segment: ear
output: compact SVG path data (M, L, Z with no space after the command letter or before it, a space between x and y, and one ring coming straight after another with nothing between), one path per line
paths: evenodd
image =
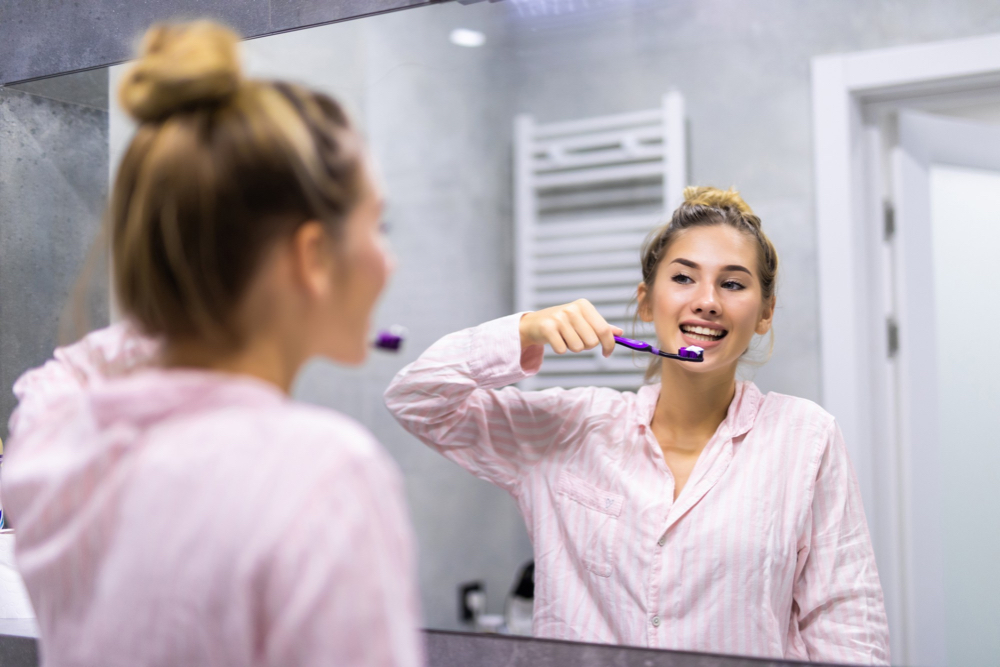
M330 243L325 227L319 221L308 221L300 226L295 232L291 240L291 256L293 273L300 286L312 297L319 298L327 294L332 286L331 273L333 258L330 249Z
M641 321L649 323L653 321L652 307L649 302L650 292L645 282L640 282L637 289L637 313Z
M772 324L775 308L775 298L773 297L763 306L760 318L756 326L755 331L758 335L763 335L770 331Z

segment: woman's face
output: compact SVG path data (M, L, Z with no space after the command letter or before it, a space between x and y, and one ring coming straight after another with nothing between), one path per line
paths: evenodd
M747 349L754 334L765 334L770 330L774 302L764 304L758 275L756 240L726 224L686 229L674 239L658 266L652 291L643 283L639 287L640 318L655 325L660 348L671 353L684 346L698 346L705 350L705 362L683 364L686 371L705 372L735 366L739 358Z
M346 364L358 364L364 361L369 350L370 322L373 309L393 269L394 261L385 244L382 226L383 201L379 184L366 167L366 182L361 199L346 221L342 236L332 250L330 289L323 299L321 337L318 342L319 354Z

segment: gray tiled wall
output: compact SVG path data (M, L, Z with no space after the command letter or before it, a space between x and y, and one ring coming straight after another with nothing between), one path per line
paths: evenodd
M73 327L72 314L66 307L97 234L107 194L108 120L107 110L7 88L0 90L0 389L0 433L7 437L7 420L15 403L10 387L21 373L49 358L60 334L60 323ZM89 320L106 321L106 293L99 287L89 309Z

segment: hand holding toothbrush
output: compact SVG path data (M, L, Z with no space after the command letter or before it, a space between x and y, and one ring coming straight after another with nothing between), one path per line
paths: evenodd
M625 338L620 328L610 325L588 300L580 299L571 303L528 313L522 316L519 327L522 350L532 346L549 344L558 355L568 351L580 352L602 346L603 355L608 358L618 344L631 349L681 361L704 362L704 352L702 348L693 346L680 348L676 354L662 351L645 342Z
M625 333L620 328L610 325L591 303L585 299L580 299L571 303L552 307L522 315L519 328L522 349L537 345L550 345L556 354L564 354L568 351L580 352L601 346L604 357L611 356L616 344L615 336Z

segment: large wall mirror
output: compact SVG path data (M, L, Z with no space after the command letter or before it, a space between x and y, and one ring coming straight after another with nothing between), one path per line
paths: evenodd
M811 61L820 56L1000 34L1000 9L986 0L894 2L687 0L505 0L501 2L445 3L249 40L243 51L249 75L294 79L333 95L348 107L371 147L388 199L388 238L399 264L375 318L377 326L404 325L410 333L402 353L373 356L362 369L346 369L319 360L309 365L296 383L297 398L339 409L365 423L402 467L420 551L419 575L426 625L441 630L494 630L510 608L534 549L515 500L428 449L399 426L384 406L383 393L395 374L441 336L545 302L545 291L589 297L607 317L632 332L628 301L639 278L638 253L645 226L664 219L684 184L735 186L760 216L782 259L771 359L745 369L760 388L824 403L819 258L824 237L816 230L815 107ZM936 544L938 593L923 591L906 544L915 535L905 480L914 459L878 454L910 450L891 403L872 419L886 427L856 459L889 615L894 664L986 665L1000 662L1000 586L987 568L1000 558L1000 451L988 419L1000 399L995 380L1000 368L990 327L992 242L1000 221L1000 168L976 158L963 165L916 149L928 172L933 268L938 348L928 343L940 400L928 402L941 411L932 444L937 488L932 512ZM5 420L15 405L9 388L21 372L43 361L74 322L66 308L98 234L110 181L133 128L114 100L122 65L0 87L0 409ZM964 122L982 126L980 145L993 146L1000 128L1000 85L984 79L973 87L876 99L857 112L883 168L864 173L874 202L906 195L892 180L893 154ZM537 387L601 383L623 389L638 387L643 375L629 354L606 364L583 354L574 360L558 359ZM111 318L103 264L97 259L81 310L95 323ZM944 340L964 317L979 323L985 313L983 344L949 347ZM480 627L462 619L460 589L480 585L486 594ZM899 344L882 313L873 309L870 326L887 346ZM856 253L896 252L880 230ZM600 271L583 271L588 257L603 257ZM547 268L539 257L562 257Z

